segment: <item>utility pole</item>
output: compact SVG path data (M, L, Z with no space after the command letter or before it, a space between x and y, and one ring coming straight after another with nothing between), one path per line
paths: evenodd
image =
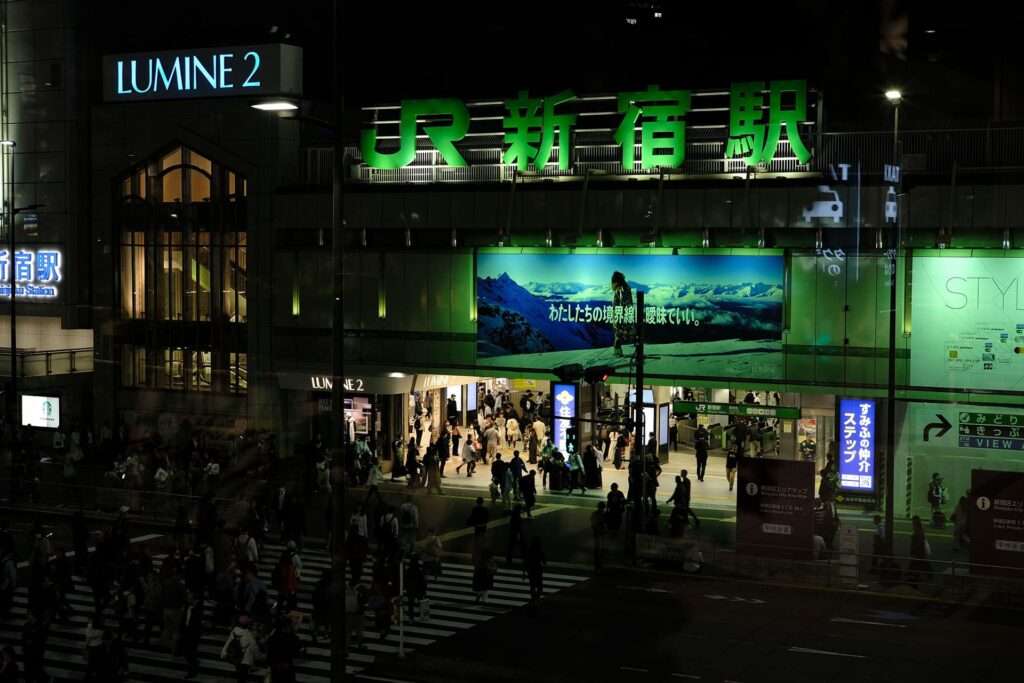
M894 525L896 417L896 391L897 371L896 367L898 254L900 247L900 213L899 209L902 177L901 168L896 184L896 215L894 224L890 229L889 252L890 286L888 354L886 461L885 494L885 516L884 520L888 553L893 555L894 535ZM891 90L885 94L894 107L894 120L892 144L892 163L899 167L899 105L902 97L899 91Z
M642 514L644 500L646 493L646 480L644 475L646 471L644 408L643 388L644 384L644 356L643 337L645 322L645 296L643 291L638 290L636 294L636 326L635 349L636 384L636 394L633 403L635 422L634 452L632 457L637 459L639 463L640 504L636 508L638 514ZM635 519L633 526L634 534L633 538L635 543L635 535L642 527L642 519Z
M343 133L344 95L342 79L340 38L343 0L334 0L332 10L332 66L334 105L334 141L332 175L332 234L333 282L331 374L332 380L331 409L330 414L333 457L332 462L333 487L331 492L333 509L331 535L331 552L334 588L331 621L331 681L343 681L346 677L347 644L345 560L343 555L345 534L344 515L345 486L344 449L345 433L344 424L343 313L342 298L344 239L344 146Z

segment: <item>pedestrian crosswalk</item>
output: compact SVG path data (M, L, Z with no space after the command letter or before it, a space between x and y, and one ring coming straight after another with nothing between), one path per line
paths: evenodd
M397 656L400 646L408 653L481 624L529 602L529 585L518 569L499 569L485 604L478 604L472 588L473 568L465 563L445 562L440 577L428 579L427 595L431 604L429 618L404 622L402 635L396 625L385 636L375 630L372 617L368 614L361 643L352 645L348 654L347 672L352 675L363 671L381 657ZM82 680L86 669L84 634L94 604L91 591L83 578L75 576L73 591L66 597L74 610L68 622L55 622L50 629L45 658L45 670L57 680ZM185 670L184 660L160 649L157 633L148 646L128 644L129 680L158 682L182 680ZM199 649L200 665L197 681L235 681L234 667L219 657L228 632L226 628L205 622ZM305 650L295 662L298 683L325 683L330 680L330 644L322 640L316 645L310 640L310 619L305 618L298 632ZM303 568L297 610L307 616L312 612L312 591L323 570L330 567L330 557L321 549L306 547L301 554ZM0 623L0 647L11 645L20 654L21 629L28 612L27 588L18 587L11 612ZM544 594L551 595L587 579L583 575L546 571L544 579ZM259 576L269 587L275 563L285 548L281 545L268 543L264 547L259 567ZM250 674L250 681L262 681L267 670L257 665ZM367 585L373 569L369 559L361 581ZM206 617L213 613L214 603L207 601ZM155 557L153 563L159 567L162 557Z

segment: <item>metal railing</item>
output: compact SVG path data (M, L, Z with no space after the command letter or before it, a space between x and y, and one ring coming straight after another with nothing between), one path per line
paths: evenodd
M904 170L909 173L948 174L954 170L1024 168L1024 127L912 130L900 131ZM361 164L358 148L346 148L349 177L358 183L511 182L514 165L501 163L501 150L497 147L478 147L461 150L469 166L451 167L446 165L438 151L431 149L419 149L411 165L400 169L372 169ZM880 174L884 164L891 163L892 131L845 131L823 133L815 139L819 145L810 164L801 166L793 156L787 141L783 141L770 169L758 169L761 174L825 171L839 164L860 164L866 173ZM548 178L585 176L589 170L602 174L658 177L657 170L641 170L638 162L628 169L621 165L621 151L617 145L580 143L575 146L569 172L557 170L557 149L546 167L533 175ZM695 136L687 145L687 154L681 172L689 176L746 175L746 168L742 159L725 160L722 140L702 140ZM333 148L314 147L305 149L304 182L316 185L330 185L333 155Z
M17 351L17 360L20 377L35 377L92 372L94 368L94 352L92 348L80 348L48 351ZM10 376L10 349L0 349L0 376Z

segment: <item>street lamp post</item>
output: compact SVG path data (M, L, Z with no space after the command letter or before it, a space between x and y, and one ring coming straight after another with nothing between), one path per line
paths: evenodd
M896 369L897 285L897 255L900 245L900 212L899 207L902 172L901 168L896 181L896 215L894 224L890 231L889 252L890 280L887 402L886 459L885 514L885 529L888 554L892 555L894 536L895 438ZM891 88L885 92L885 97L893 106L893 124L892 163L898 167L899 108L902 98L901 90Z

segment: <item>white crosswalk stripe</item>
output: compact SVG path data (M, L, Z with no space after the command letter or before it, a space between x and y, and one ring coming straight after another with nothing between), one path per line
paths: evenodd
M445 561L440 578L428 577L429 619L404 622L404 649L410 652L474 627L529 602L529 586L519 570L498 569L486 604L478 604L472 586L473 568L466 564ZM84 632L94 605L91 590L81 577L75 576L73 591L66 596L74 611L68 623L55 622L51 627L45 659L46 672L60 680L81 680L85 671ZM149 647L128 643L129 679L133 681L181 681L186 667L182 657L174 657L159 648L159 634L155 628ZM196 681L234 681L234 666L220 659L220 651L227 637L227 628L208 623L215 604L208 599L206 606L207 618L199 648L200 668ZM372 616L368 614L361 644L352 646L348 655L347 673L352 674L362 671L380 657L398 654L400 635L396 624L384 638L375 629ZM330 680L330 652L328 643L311 644L309 619L305 617L299 632L305 650L296 660L297 681L301 683L325 683ZM306 548L301 554L303 565L297 608L306 617L312 612L312 591L323 570L330 568L330 558L321 549ZM21 629L28 611L27 587L18 587L10 614L0 621L0 646L13 645L20 656ZM268 543L264 547L259 566L259 578L267 584L272 600L276 594L270 586L273 568L284 549L282 545ZM549 595L586 580L585 576L546 572L544 579L544 594ZM361 583L368 585L372 572L372 559L368 558ZM266 669L257 664L250 679L262 682ZM156 557L153 564L158 568L162 558ZM110 623L116 623L109 608Z

